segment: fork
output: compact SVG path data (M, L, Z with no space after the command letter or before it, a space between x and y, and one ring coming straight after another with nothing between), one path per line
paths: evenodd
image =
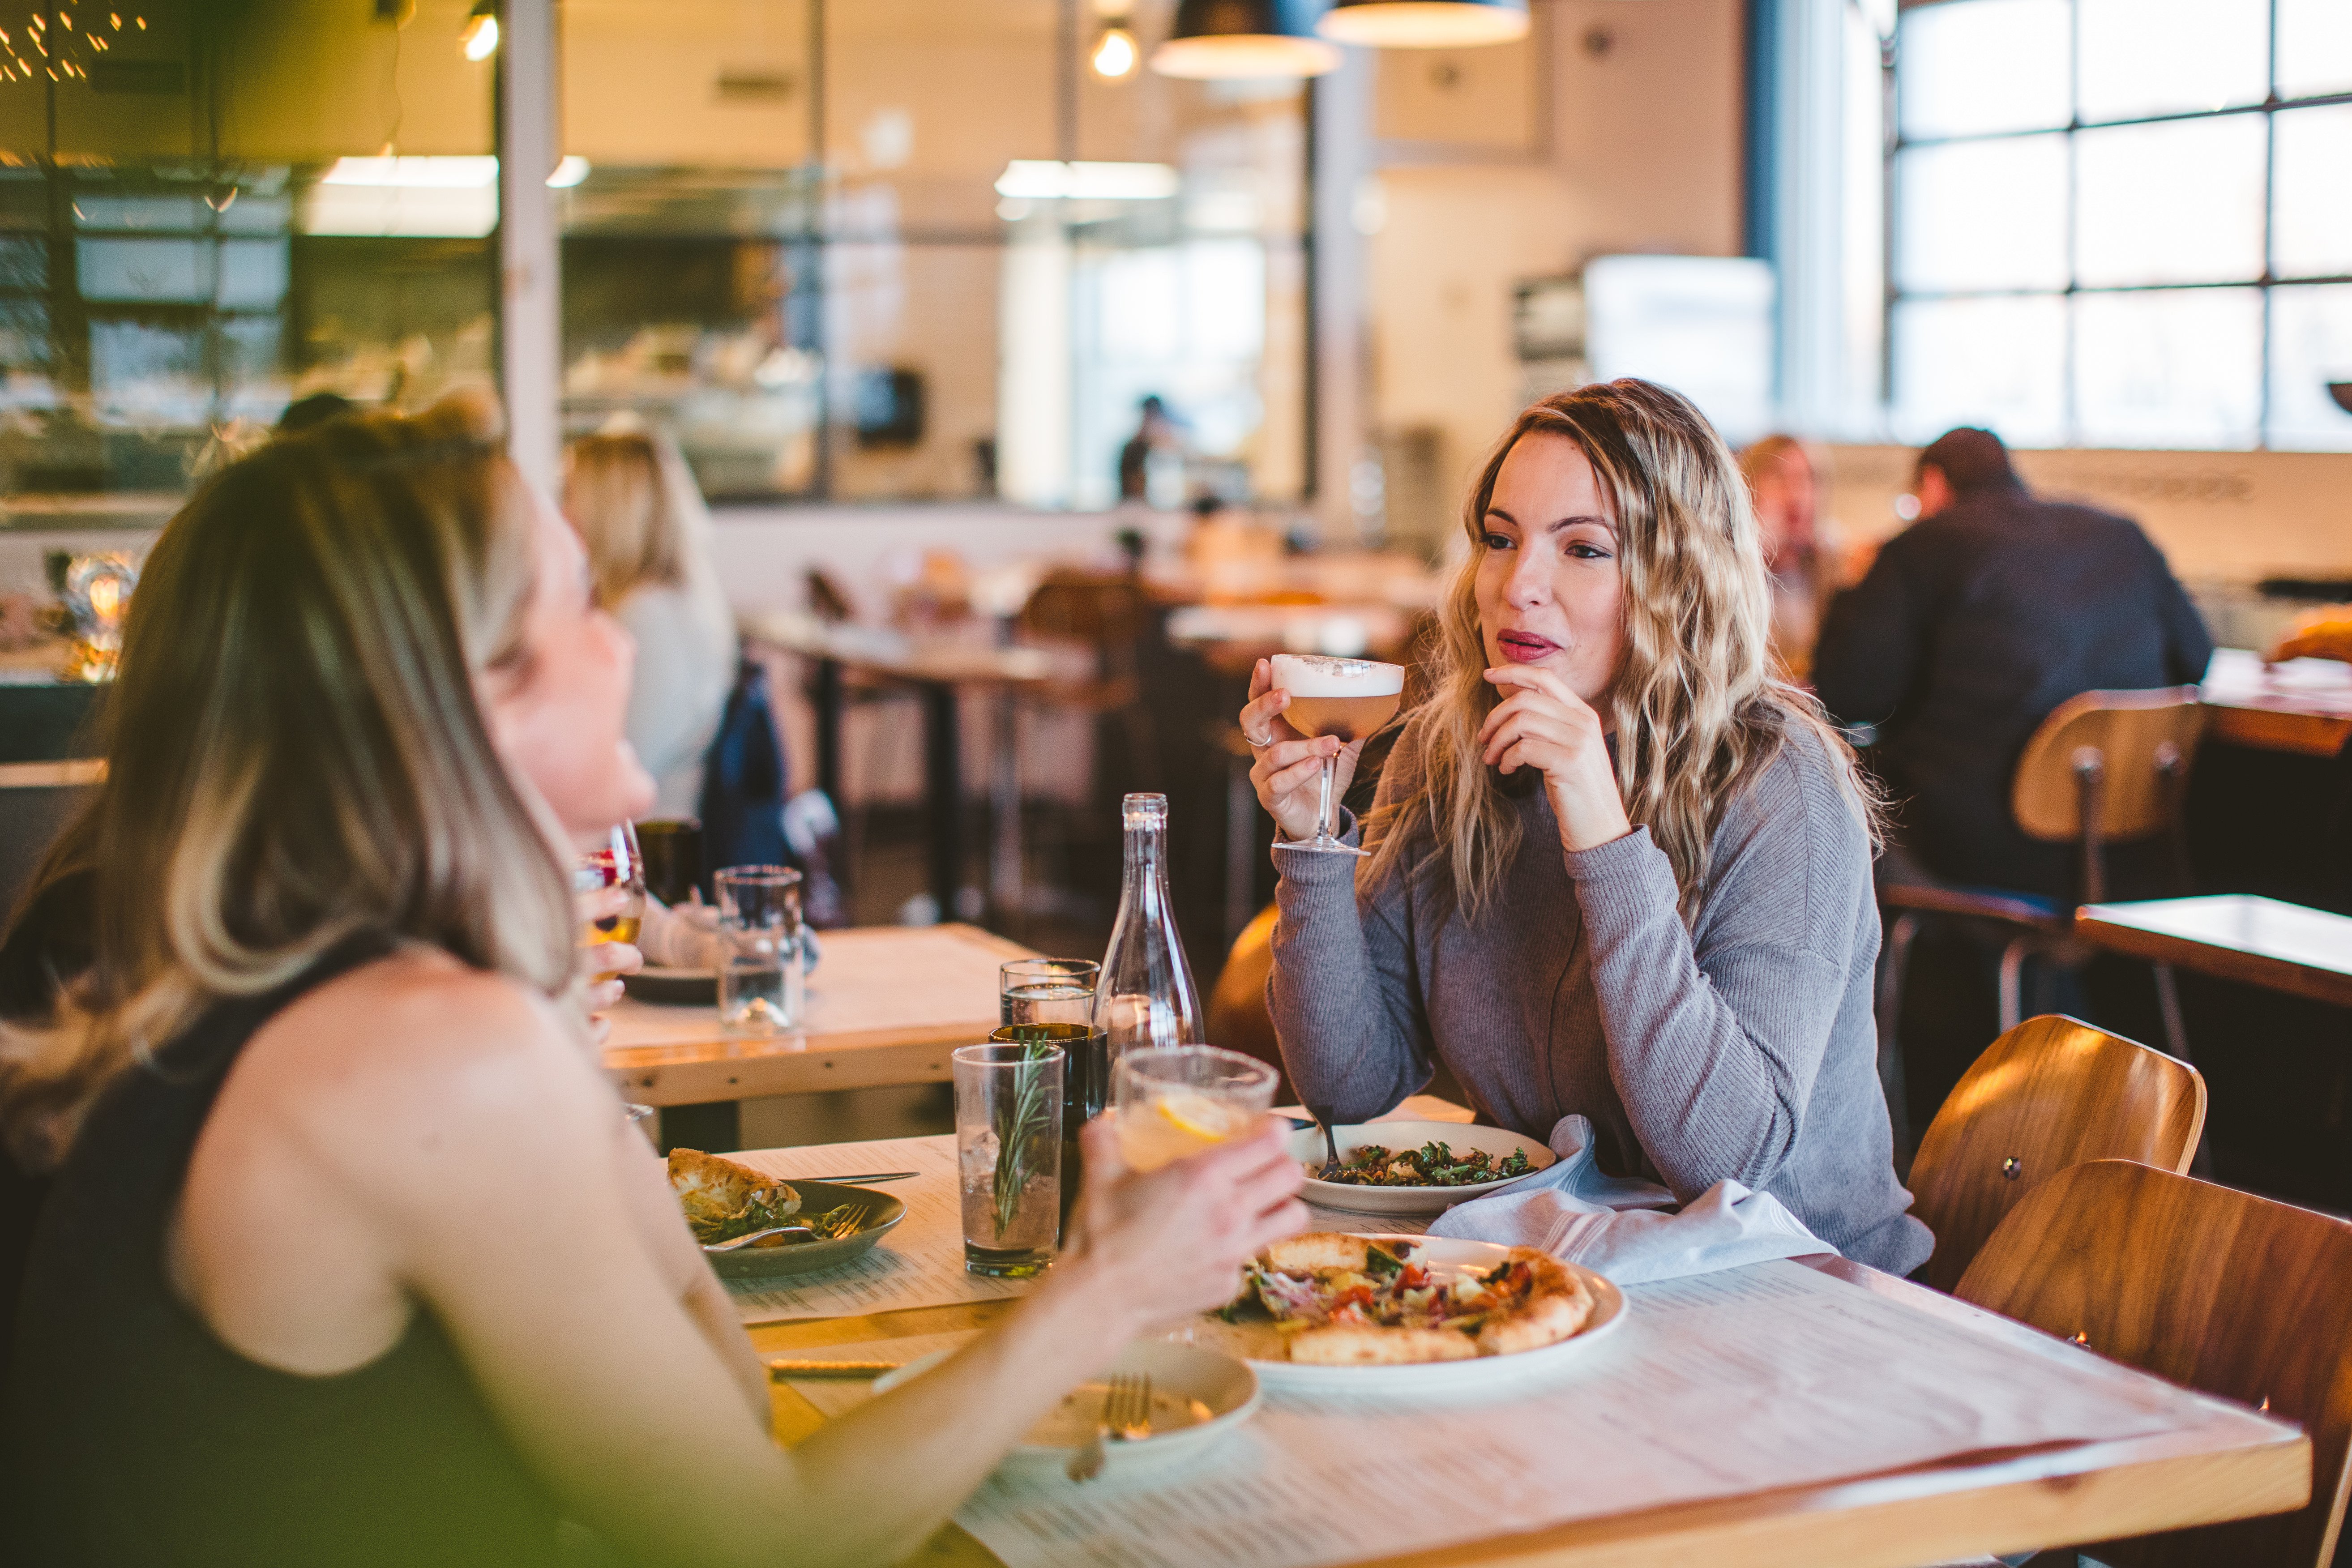
M1073 1481L1085 1482L1099 1475L1107 1461L1107 1444L1115 1438L1121 1442L1147 1439L1151 1434L1151 1384L1149 1375L1121 1373L1111 1375L1093 1439L1072 1457L1066 1472Z
M831 1237L835 1239L845 1238L855 1235L863 1228L871 1213L871 1205L860 1204L852 1205L833 1223L830 1231Z

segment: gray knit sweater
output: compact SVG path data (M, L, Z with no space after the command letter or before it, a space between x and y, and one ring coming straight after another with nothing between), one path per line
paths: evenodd
M1485 1121L1542 1139L1566 1113L1591 1118L1603 1170L1661 1181L1685 1202L1727 1177L1771 1194L1845 1256L1899 1275L1926 1260L1933 1243L1893 1172L1890 1122L1876 1068L1872 975L1880 936L1867 837L1819 738L1801 731L1724 816L1695 926L1683 925L1671 866L1645 828L1591 850L1564 855L1548 798L1540 789L1518 802L1523 837L1497 899L1475 921L1449 909L1424 821L1411 827L1415 873L1357 886L1358 858L1275 850L1280 876L1269 1002L1288 1072L1306 1102L1349 1123L1386 1111L1429 1081L1433 1057L1446 1063ZM1423 749L1418 721L1400 738L1377 792L1381 805L1417 786Z

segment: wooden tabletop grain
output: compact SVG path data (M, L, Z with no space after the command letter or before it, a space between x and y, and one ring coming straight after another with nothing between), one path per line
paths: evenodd
M967 924L856 928L822 932L823 960L809 980L807 1019L802 1031L772 1037L731 1037L720 1028L714 1005L659 1005L628 999L614 1007L603 1065L628 1099L641 1103L669 1106L806 1092L946 1081L953 1047L982 1040L998 1026L999 967L1007 961L1038 955L1020 944Z

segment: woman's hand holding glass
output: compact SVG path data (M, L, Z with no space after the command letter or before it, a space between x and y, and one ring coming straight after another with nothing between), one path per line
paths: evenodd
M1364 741L1343 743L1334 735L1308 740L1280 716L1291 700L1289 693L1273 687L1270 660L1259 658L1251 676L1250 700L1239 713L1240 729L1256 754L1249 775L1260 804L1275 818L1286 840L1312 839L1317 828L1321 766L1325 756L1338 757L1333 790L1335 799L1350 783Z
M1124 1165L1113 1117L1106 1114L1092 1121L1082 1131L1085 1176L1072 1242L1054 1273L1076 1276L1139 1325L1216 1308L1232 1298L1240 1267L1274 1240L1305 1229L1307 1212L1296 1195L1305 1177L1302 1164L1286 1152L1284 1124L1269 1116L1255 1131L1141 1174Z
M1485 676L1502 694L1496 706L1487 716L1477 736L1483 762L1508 774L1528 766L1540 771L1559 825L1563 848L1572 852L1594 848L1631 832L1600 715L1559 676L1538 667L1509 665L1487 669Z
M583 992L595 1043L602 1045L610 1032L610 1018L604 1013L625 994L622 976L643 970L644 954L635 942L607 939L596 931L601 922L625 917L632 908L642 909L643 894L621 884L595 888L575 893L575 907L581 925L600 939L579 947L579 969L583 980Z

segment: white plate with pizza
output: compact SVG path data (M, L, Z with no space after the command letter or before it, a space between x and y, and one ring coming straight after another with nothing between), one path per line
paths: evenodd
M1271 1246L1246 1269L1243 1294L1222 1312L1204 1315L1185 1332L1192 1343L1245 1359L1268 1387L1384 1395L1494 1391L1546 1375L1583 1357L1622 1322L1628 1309L1622 1293L1606 1277L1535 1249L1444 1237L1317 1232L1286 1238Z
M1558 1157L1543 1142L1503 1129L1447 1122L1391 1121L1333 1128L1347 1180L1325 1181L1317 1176L1328 1157L1320 1130L1311 1125L1291 1134L1288 1151L1307 1166L1308 1178L1300 1195L1318 1207L1370 1214L1434 1215L1457 1204L1484 1195L1555 1163Z

